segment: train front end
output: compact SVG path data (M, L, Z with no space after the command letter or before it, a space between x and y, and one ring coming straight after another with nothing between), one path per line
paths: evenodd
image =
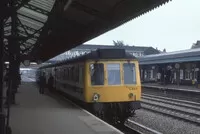
M85 100L92 105L94 112L101 115L106 116L104 115L113 116L118 116L123 119L133 115L134 111L141 108L140 102L141 96L141 88L139 68L138 62L136 58L128 58L118 58L102 59L93 61L91 60L86 63L85 96Z

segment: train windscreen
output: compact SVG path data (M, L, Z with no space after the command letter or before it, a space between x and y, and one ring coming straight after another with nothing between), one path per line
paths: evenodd
M108 63L107 65L107 69L108 81L108 85L121 85L121 80L120 77L121 79L120 72L120 64L118 63Z
M136 75L135 64L133 63L124 63L123 65L124 79L124 84L136 84Z

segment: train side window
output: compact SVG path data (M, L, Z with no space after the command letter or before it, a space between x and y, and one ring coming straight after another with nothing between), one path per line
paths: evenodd
M66 69L64 69L63 75L63 79L67 78L66 77Z
M108 81L108 85L120 85L121 84L121 80L120 77L121 79L120 74L120 64L118 63L110 63L108 64L107 65L107 69Z
M79 66L76 66L75 71L75 75L76 77L75 76L75 81L79 83Z
M123 66L124 80L124 84L136 84L136 75L135 64L133 63L124 63Z
M79 66L79 83L82 84L83 84L83 66Z
M72 68L72 77L71 81L75 82L76 80L76 74L75 70L76 72L75 67L74 65Z
M67 68L65 68L65 75L64 80L68 79L67 78Z
M66 71L67 71L66 81L67 80L69 80L69 69L68 66Z
M104 85L104 64L100 63L96 63L94 64L90 64L90 71L91 81L91 85Z
M59 79L59 69L58 67L57 72L56 78Z
M72 81L72 77L73 73L72 70L73 72L72 67L70 67L69 70L69 81Z

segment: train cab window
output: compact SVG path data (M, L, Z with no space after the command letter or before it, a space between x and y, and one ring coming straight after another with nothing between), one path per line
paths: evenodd
M91 85L104 85L104 65L101 63L97 63L93 64L90 64L90 71L91 81Z
M107 71L108 75L107 73L108 77L108 85L120 85L121 84L121 80L120 77L121 79L120 74L120 64L118 63L110 63L108 64L107 65Z
M124 80L124 84L136 84L136 77L135 64L133 63L124 63L123 66Z

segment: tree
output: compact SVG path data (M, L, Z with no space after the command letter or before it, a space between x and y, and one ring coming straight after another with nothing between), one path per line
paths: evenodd
M113 40L114 47L115 46L128 46L128 44L126 44L122 41L115 41Z
M163 52L166 53L166 49L164 47Z
M191 49L200 48L200 41L195 42L197 43L193 43L193 46L192 44Z
M191 49L194 49L196 45L196 43L193 43L191 47Z

